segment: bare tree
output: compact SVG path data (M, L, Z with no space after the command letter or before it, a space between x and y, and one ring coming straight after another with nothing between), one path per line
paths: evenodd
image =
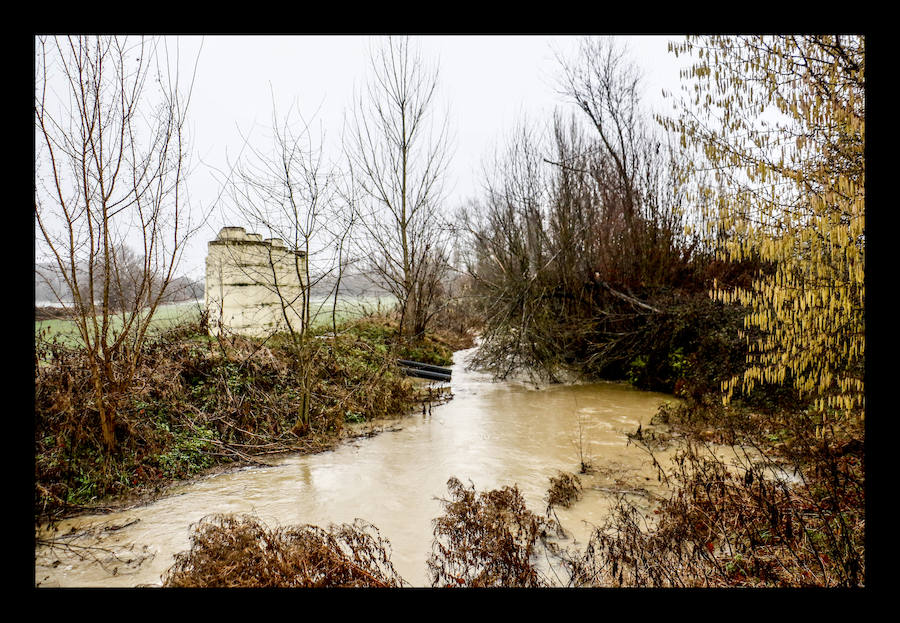
M436 129L431 123L439 71L427 67L418 53L410 51L408 39L388 38L381 47L371 53L373 77L366 91L356 100L352 115L352 125L345 138L345 147L354 177L360 185L362 217L360 221L366 236L359 237L363 248L361 256L368 258L374 281L397 297L401 312L400 329L403 336L412 336L422 332L433 315L438 285L446 267L449 253L447 229L441 215L442 183L449 156L448 126L446 118Z
M290 110L284 119L279 119L273 97L273 113L271 141L268 149L249 147L249 151L234 167L234 178L227 183L230 199L239 218L254 230L260 229L267 232L270 237L279 239L306 261L296 261L294 267L298 280L303 286L300 291L286 298L286 290L279 289L275 271L267 284L279 298L283 314L284 328L295 341L302 339L308 329L313 313L311 306L311 289L324 275L315 269L314 248L323 230L323 214L329 190L329 176L323 172L320 150L312 143L309 126L301 117L299 126L292 123Z
M107 289L106 295L110 310L119 313L133 309L141 295L142 286L147 280L142 259L129 247L122 244L112 246L109 262L105 262L103 258L97 257L96 265L93 269L95 290L93 294L95 299L102 299L104 294L103 289ZM155 285L151 276L149 290L153 290ZM107 276L106 271L112 272Z
M606 39L585 39L578 57L562 64L563 93L577 106L570 118L557 113L544 133L524 126L513 135L486 174L485 193L475 208L464 210L460 222L472 243L469 268L484 324L476 363L502 376L518 368L542 369L553 379L556 368L599 369L633 356L628 344L640 338L640 328L665 315L664 293L685 284L693 244L684 236L683 204L685 196L676 158L668 144L645 123L639 100L639 75L623 53Z
M187 171L187 148L184 129L191 88L182 91L177 70L172 70L166 44L158 40L82 36L36 39L36 83L34 105L36 139L35 168L35 212L38 252L46 254L64 278L66 300L57 292L60 303L69 308L89 356L103 440L110 451L115 447L115 416L120 393L132 380L152 316L174 275L185 244L192 232L184 188ZM121 250L132 245L137 248L136 257L129 257ZM116 303L127 282L130 296ZM132 272L136 260L140 268Z
M253 228L268 232L269 237L283 242L293 259L293 267L284 267L284 247L270 244L266 275L246 275L273 293L281 313L281 321L271 330L284 332L289 336L296 350L296 363L301 371L303 400L299 417L301 426L308 425L309 404L310 358L303 352L311 325L327 305L328 297L314 299L313 293L318 284L330 284L332 325L336 332L336 310L342 273L348 262L346 251L354 217L338 199L335 175L323 160L321 149L322 140L315 141L309 124L301 116L295 122L293 106L284 118L279 118L273 99L273 112L271 142L268 150L251 147L234 168L234 176L227 185L232 204L242 220ZM294 271L290 279L283 278L285 269Z
M626 288L671 280L674 271L683 264L685 187L681 178L680 163L667 139L647 124L648 116L641 106L641 73L635 64L629 60L627 51L608 37L584 37L581 42L578 54L572 59L559 59L562 72L560 83L561 92L581 111L593 130L593 141L572 152L581 163L576 166L562 158L552 163L575 174L577 167L590 172L604 222L598 232L605 234L606 256L619 260L599 274L607 285L617 283Z
M500 378L517 369L539 367L553 358L559 347L558 337L547 333L548 298L554 290L555 267L560 251L549 236L548 218L550 214L550 168L544 161L546 136L524 122L508 136L506 145L486 164L484 174L484 197L459 211L459 225L469 236L468 271L476 286L477 300L484 323L481 345L473 361L476 366L493 370ZM544 365L546 371L552 375L552 370Z
M590 120L596 131L604 152L612 165L607 178L615 183L614 190L624 199L623 212L627 224L631 225L639 199L637 185L642 150L643 126L639 108L639 90L640 74L634 65L629 62L623 50L615 47L607 38L583 38L576 63L563 61L563 90Z

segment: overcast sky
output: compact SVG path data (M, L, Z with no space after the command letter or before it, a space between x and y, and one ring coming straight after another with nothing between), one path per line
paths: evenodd
M295 102L304 118L324 133L323 150L332 153L338 147L345 112L349 112L354 88L361 88L369 76L369 45L378 42L367 36L212 36L167 37L170 54L176 41L184 64L200 55L189 113L193 171L188 181L192 207L208 210L215 205L221 174L214 172L225 168L226 154L234 161L242 146L242 133L252 141L264 139L271 125L273 93L280 114ZM555 107L567 105L555 91L554 78L559 68L556 53L568 58L575 52L579 36L413 36L411 43L418 46L426 62L440 64L438 109L449 109L451 131L455 137L454 155L447 181L449 208L477 194L480 164L498 142L524 118L535 121L547 120ZM646 103L661 107L660 89L678 91L678 66L673 55L667 52L668 36L618 37L643 72ZM203 273L207 242L225 225L243 225L217 208L187 250L179 272L199 278Z

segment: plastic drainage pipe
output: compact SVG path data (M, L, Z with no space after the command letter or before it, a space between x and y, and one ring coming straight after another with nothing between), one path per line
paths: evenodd
M442 374L428 370L406 367L408 368L402 368L405 373L409 376L439 381L450 382L452 376L448 374Z
M453 375L451 369L422 363L413 361L400 359L397 363L403 367L427 371L449 376Z

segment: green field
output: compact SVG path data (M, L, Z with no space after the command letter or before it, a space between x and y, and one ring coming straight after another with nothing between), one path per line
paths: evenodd
M390 296L348 296L339 299L335 314L336 320L338 324L348 320L376 313L388 312L394 304L394 299ZM318 298L311 301L311 312L314 318L310 324L314 327L325 326L331 324L333 299Z
M390 296L349 296L339 299L336 311L336 318L338 323L372 313L388 311L394 302ZM196 322L200 317L203 303L195 301L162 305L158 308L151 324L151 331L163 331L185 322ZM35 332L47 338L55 338L68 345L77 345L82 343L74 321L59 319L44 320L35 321ZM332 321L332 300L319 298L312 301L311 310L314 316L312 325L316 327L328 326ZM113 317L113 332L121 327L121 317Z

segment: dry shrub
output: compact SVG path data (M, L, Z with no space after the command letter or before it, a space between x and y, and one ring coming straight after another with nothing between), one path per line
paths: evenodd
M107 388L106 404L115 406L116 451L110 454L104 447L86 350L48 339L35 340L35 521L60 515L115 496L156 492L171 479L189 477L213 465L235 461L254 462L256 457L278 453L319 451L336 444L348 415L368 419L401 414L410 410L420 398L410 380L397 368L387 330L375 321L359 322L345 326L342 334L332 339L308 339L300 350L278 335L262 342L233 335L212 342L199 325L183 325L146 341L131 384ZM309 419L298 429L304 386L310 389Z
M863 586L865 578L864 542L865 522L862 463L844 446L829 450L825 443L825 455L801 468L798 483L772 476L781 469L774 463L750 459L746 452L736 467L694 445L680 453L675 463L675 492L656 509L654 522L630 504L620 499L608 524L594 533L584 553L567 561L573 585L646 587L819 586Z
M165 574L163 585L169 587L399 587L404 583L389 560L390 546L375 527L360 520L326 529L311 525L281 528L269 528L256 517L245 515L213 515L202 520L193 529L190 550L176 555L176 562Z
M580 479L573 474L565 472L560 472L558 476L549 478L551 484L548 490L548 502L547 513L549 514L552 508L559 506L567 508L581 497L582 488Z
M452 478L447 482L452 499L441 499L445 513L434 521L433 552L427 563L434 587L539 587L549 585L532 562L538 539L543 539L551 529L558 529L558 525L533 513L526 508L523 496L515 486L479 493L471 486L466 489L458 479Z

